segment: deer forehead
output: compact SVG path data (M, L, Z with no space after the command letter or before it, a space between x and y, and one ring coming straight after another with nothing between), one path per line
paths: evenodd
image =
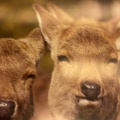
M58 54L66 53L71 55L71 54L78 57L79 56L84 56L86 55L91 56L95 55L98 56L102 55L108 56L112 53L115 53L116 55L116 49L114 43L112 43L111 38L110 38L102 31L96 28L88 27L81 28L83 27L79 27L77 28L71 28L64 30L63 34L61 35L63 36L58 39L58 45L56 45L57 47Z
M29 54L29 52L30 50L28 46L21 42L13 39L1 39L0 42L0 62L1 60L0 65L0 71L2 72L6 72L4 71L9 72L7 71L11 72L12 70L16 70L13 72L18 71L23 70L23 71L29 67L33 68L34 70L34 66L35 64L33 59Z
M8 38L2 38L4 39L0 39L0 54L3 55L10 56L11 55L16 56L14 55L26 54L24 52L25 50L29 52L28 48L29 47L20 41Z
M33 56L31 56L29 55L33 52L28 45L23 42L22 42L18 40L11 39L9 38L10 39L6 38L2 38L4 39L0 39L0 60L4 62L3 63L6 61L9 62L13 62L14 60L14 63L19 62L21 63L23 60L24 62L27 61L31 61L29 62L33 61ZM31 57L31 59L29 58ZM19 61L21 60L21 62Z

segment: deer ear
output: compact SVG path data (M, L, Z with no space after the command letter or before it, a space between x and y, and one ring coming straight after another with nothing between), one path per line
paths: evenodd
M27 53L30 58L31 56L31 60L32 58L36 63L40 58L41 60L41 58L43 55L45 51L45 40L44 42L43 38L40 28L37 28L33 29L24 39L20 39L18 40L22 42L22 46L25 46L23 48L23 50L24 48Z
M60 32L61 28L61 26L60 22L59 22L48 12L44 9L38 4L34 4L33 7L36 13L38 20L41 31L44 37L46 42L51 46L51 43Z
M54 17L60 21L61 23L65 24L69 24L73 22L74 20L70 15L66 13L63 9L52 3L48 3L47 6L48 10L52 13Z

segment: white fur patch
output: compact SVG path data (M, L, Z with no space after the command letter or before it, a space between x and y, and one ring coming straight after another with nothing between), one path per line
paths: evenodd
M91 101L90 101L86 99L80 99L79 101L79 105L82 106L89 106L87 105L99 106L101 104L101 100Z

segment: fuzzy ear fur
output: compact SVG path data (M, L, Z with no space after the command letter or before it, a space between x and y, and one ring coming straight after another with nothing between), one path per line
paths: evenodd
M61 26L60 22L53 17L52 14L51 14L44 9L38 4L34 4L33 7L36 13L38 20L40 28L45 39L47 43L51 46L51 43L53 39L54 39L56 35L60 33Z
M61 8L56 5L53 3L48 3L47 6L48 10L52 13L54 17L60 21L61 23L68 24L72 23L74 20L70 15Z
M29 54L29 55L31 58L32 59L36 60L34 61L35 63L42 57L45 50L45 40L44 42L43 38L40 28L36 28L34 29L23 39L19 39L19 41L21 41L24 45L28 47L29 51L25 50L28 52L25 54Z

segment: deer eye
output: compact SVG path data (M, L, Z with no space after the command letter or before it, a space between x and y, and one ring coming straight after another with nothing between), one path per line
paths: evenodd
M118 59L116 58L110 58L108 62L108 63L112 63L116 64L118 61Z
M24 80L31 79L35 79L36 75L37 74L31 73L27 74L25 74L22 79Z
M30 79L35 79L36 75L34 74L29 74L29 76L28 74L26 78L28 79L32 78Z
M68 62L69 60L67 56L63 55L59 55L58 58L58 59L60 62L64 61Z

